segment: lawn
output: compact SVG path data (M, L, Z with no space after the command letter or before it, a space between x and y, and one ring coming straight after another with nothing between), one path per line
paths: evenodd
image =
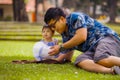
M1 39L0 44L0 80L119 80L120 78L120 76L118 75L100 74L93 73L85 71L81 69L75 67L74 65L74 61L76 57L76 56L80 54L79 52L75 51L74 55L72 59L72 63L64 64L32 64L14 64L10 62L13 60L21 60L25 59L30 60L34 59L32 51L32 48L35 42L19 41L2 41Z
M12 22L14 23L10 22L0 22L0 39L5 40L10 40L8 39L12 40L16 40L29 41L37 41L41 39L41 31L42 25L38 24L34 24L24 23L18 23ZM120 24L104 24L106 25L113 29L114 30L119 34L120 34ZM60 38L58 33L55 33L55 38L57 38L60 42L61 40L61 38Z
M25 59L30 60L34 59L32 51L33 46L35 42L41 39L41 27L38 23L37 25L35 24L17 23L12 23L0 22L0 80L118 80L120 79L120 75L101 74L98 74L85 71L79 68L76 68L74 65L75 58L81 53L77 51L75 51L72 59L72 63L64 64L49 64L51 65L45 64L14 64L13 65L12 60L23 60ZM119 35L120 33L120 25L106 24L116 31ZM61 39L57 33L56 38L58 38L61 40Z

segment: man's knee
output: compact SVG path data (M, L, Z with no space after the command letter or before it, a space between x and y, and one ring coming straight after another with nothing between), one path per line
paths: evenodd
M97 62L99 64L106 67L112 67L114 65L110 62L109 58L104 58L106 59L102 59Z
M93 61L93 60L85 60L80 62L76 65L79 67L85 69L89 69L90 68L91 69L95 66L90 66L95 63Z

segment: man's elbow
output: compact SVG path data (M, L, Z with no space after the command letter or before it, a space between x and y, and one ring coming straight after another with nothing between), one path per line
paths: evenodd
M82 36L82 40L84 43L87 39L87 37L85 35L83 38Z

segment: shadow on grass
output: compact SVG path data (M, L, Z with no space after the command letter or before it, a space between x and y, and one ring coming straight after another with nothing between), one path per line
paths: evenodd
M34 58L33 57L21 56L0 56L0 60L1 64L3 62L12 62L14 60L33 60Z

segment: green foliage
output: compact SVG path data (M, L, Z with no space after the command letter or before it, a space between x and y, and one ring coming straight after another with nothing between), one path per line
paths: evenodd
M21 60L25 59L30 60L34 59L32 51L32 48L35 42L31 42L17 41L0 41L0 80L119 80L120 78L120 76L118 75L111 75L105 74L107 75L102 74L98 74L85 71L81 69L75 67L73 61L74 63L75 58L81 53L77 51L75 51L74 57L73 55L72 63L66 64L49 64L51 65L45 64L14 64L10 62L13 60Z
M4 21L11 21L12 19L12 17L10 16L6 16L4 19Z
M28 0L24 0L24 3L27 4L28 2Z
M120 35L120 24L106 24L106 26L107 26L115 31Z

